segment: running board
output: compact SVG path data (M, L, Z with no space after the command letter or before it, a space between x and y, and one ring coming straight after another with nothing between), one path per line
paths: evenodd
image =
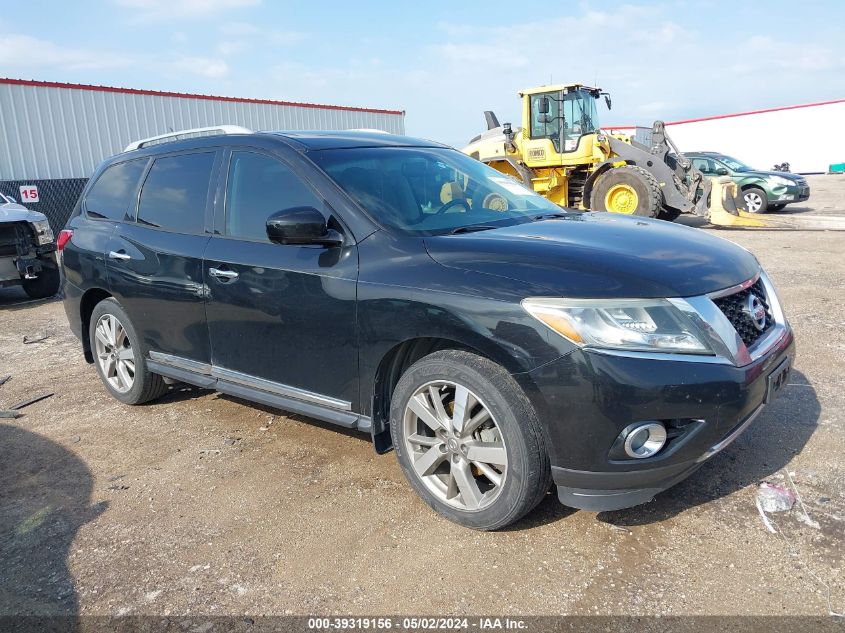
M147 360L148 369L152 372L175 380L207 389L215 390L225 394L280 409L287 412L298 414L335 424L344 428L357 430L364 433L370 433L372 424L371 418L351 411L336 409L259 389L239 382L234 382L186 368L186 362L177 367L167 362L160 362L164 359L170 360L169 356L151 352L151 357L154 353L159 360Z

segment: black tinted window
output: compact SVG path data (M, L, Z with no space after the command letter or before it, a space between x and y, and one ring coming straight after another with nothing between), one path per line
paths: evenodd
M102 173L89 192L86 198L85 205L88 214L94 217L106 218L119 221L123 220L133 201L139 179L147 163L147 159L140 159L116 164L109 167Z
M234 152L230 165L226 203L226 233L231 236L253 239L266 240L266 221L270 215L281 210L298 206L310 206L322 210L322 204L309 188L285 165L277 160L264 155L250 152Z
M214 152L207 152L157 158L153 164L142 188L138 214L138 222L143 224L181 233L201 233L204 229L204 220L211 172L215 157Z

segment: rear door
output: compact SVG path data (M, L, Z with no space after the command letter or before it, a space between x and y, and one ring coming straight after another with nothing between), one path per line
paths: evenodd
M154 156L143 180L133 221L120 224L114 232L106 255L111 291L127 311L147 350L205 364L211 362L205 311L205 287L203 278L202 257L209 239L215 187L210 186L219 167L222 150L207 148L200 150Z
M356 334L356 310L357 248L351 236L335 219L331 209L315 189L288 162L259 150L236 148L225 160L225 206L220 231L211 238L205 256L206 277L209 286L208 319L213 370L221 378L336 409L349 410L357 401L358 379ZM296 206L310 206L322 211L332 226L344 233L345 244L341 247L328 248L316 245L281 245L270 242L266 235L266 220L274 212Z

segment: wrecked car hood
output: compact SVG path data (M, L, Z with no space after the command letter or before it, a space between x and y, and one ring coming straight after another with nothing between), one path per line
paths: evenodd
M15 222L39 222L46 221L46 216L38 212L30 210L19 204L6 203L8 204L0 204L0 223Z

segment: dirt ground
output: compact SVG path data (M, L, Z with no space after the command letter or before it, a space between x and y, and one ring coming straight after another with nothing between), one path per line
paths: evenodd
M561 507L552 493L535 512L506 532L477 534L435 516L406 485L393 455L377 456L365 436L202 390L183 388L148 406L127 407L108 397L70 332L61 301L29 303L18 290L0 291L0 376L13 376L0 390L0 409L36 394L54 392L53 396L23 409L24 417L0 423L0 613L184 614L812 614L845 613L845 386L842 358L845 353L845 232L721 231L715 232L755 252L773 279L798 337L799 352L790 384L744 435L690 478L643 507L597 515ZM791 213L845 214L845 177L811 177L812 199L786 210ZM754 502L759 483L768 480L799 490L801 501L790 512L768 515L776 532L768 532ZM24 336L50 334L43 342L24 344Z

